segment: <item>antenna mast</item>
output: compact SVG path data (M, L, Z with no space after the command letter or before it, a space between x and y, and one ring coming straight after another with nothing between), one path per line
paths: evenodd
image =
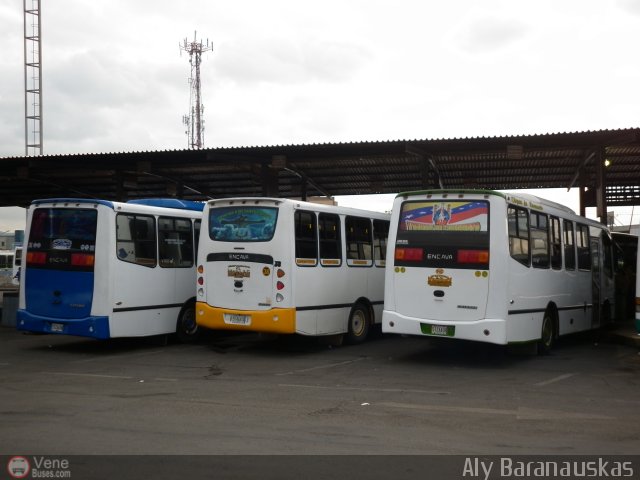
M40 0L24 0L24 60L25 104L25 145L26 155L43 155L42 101L42 81L41 46Z
M202 118L204 108L202 104L200 72L201 57L202 53L212 50L208 40L204 46L202 41L196 41L196 32L194 32L194 38L193 42L188 42L186 38L180 46L180 50L188 53L191 67L191 75L189 79L190 89L190 110L189 114L183 116L183 123L187 128L186 132L188 139L188 147L194 149L201 149L204 145L204 121Z

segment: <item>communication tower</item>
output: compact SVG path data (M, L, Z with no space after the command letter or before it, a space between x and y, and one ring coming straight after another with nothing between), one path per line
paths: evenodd
M43 155L42 94L41 35L40 6L40 0L24 0L24 62L25 106L25 143L26 155Z
M202 117L204 110L202 103L200 72L201 57L203 53L212 50L208 40L204 46L201 40L196 41L196 32L194 32L194 39L191 43L185 38L183 42L180 46L180 50L188 53L191 67L191 75L189 79L190 91L190 109L189 114L183 116L183 122L186 127L186 132L188 139L188 147L194 149L201 149L204 145L204 121Z

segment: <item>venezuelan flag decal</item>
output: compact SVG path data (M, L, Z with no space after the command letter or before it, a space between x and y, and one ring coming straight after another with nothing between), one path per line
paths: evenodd
M421 230L444 231L467 231L486 232L488 228L488 201L431 201L429 202L405 202L402 207L400 219L400 231Z

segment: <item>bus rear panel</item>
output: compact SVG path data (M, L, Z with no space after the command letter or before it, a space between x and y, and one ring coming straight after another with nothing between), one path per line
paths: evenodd
M490 201L482 197L478 198L453 199L445 198L424 198L408 199L393 206L398 210L396 223L392 221L392 231L395 227L395 247L393 251L393 267L386 273L387 288L385 294L385 311L383 315L383 330L388 332L461 338L479 340L486 336L483 332L489 328L493 333L492 338L498 343L504 342L504 329L500 321L487 319L487 304L489 295L490 255Z
M95 254L97 237L98 209L83 207L43 207L33 210L28 236L23 275L25 308L18 312L18 329L48 333L63 333L73 335L87 335L103 338L109 338L108 316L97 316L91 315L93 303L95 272Z
M287 300L291 287L290 281L293 275L290 264L280 253L289 246L286 224L278 228L279 207L270 201L263 201L256 205L233 205L211 208L208 216L208 239L201 242L212 241L216 248L203 250L201 255L207 272L199 272L197 320L200 325L213 329L244 330L279 333L295 333L295 310Z

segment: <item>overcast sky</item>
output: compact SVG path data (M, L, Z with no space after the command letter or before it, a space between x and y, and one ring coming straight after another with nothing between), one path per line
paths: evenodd
M638 43L640 35L640 0L460 0L432 1L324 0L315 2L287 0L189 0L182 2L163 0L43 0L41 6L44 127L44 154L175 149L188 147L181 118L189 110L189 56L178 48L183 39L208 41L213 50L203 55L201 72L205 125L205 147L270 145L535 134L640 127ZM0 156L24 156L23 1L0 0ZM0 231L14 228L16 213L0 209ZM576 202L576 192L553 199L566 203Z

